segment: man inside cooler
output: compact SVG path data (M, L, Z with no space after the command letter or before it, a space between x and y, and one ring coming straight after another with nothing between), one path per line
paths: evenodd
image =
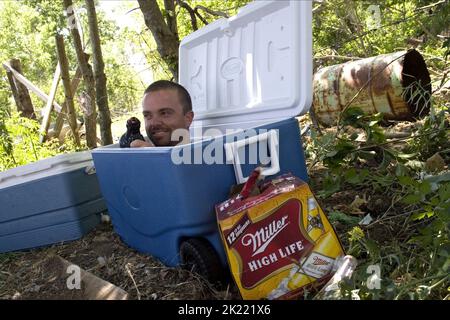
M160 80L153 83L145 90L142 102L142 108L145 125L145 129L149 140L143 138L139 131L139 120L132 118L127 121L127 133L122 136L121 141L121 147L128 147L136 148L140 147L169 146L173 146L189 142L189 128L193 120L194 114L192 110L192 105L191 98L188 92L184 87L177 83L165 80ZM134 135L130 130L134 125Z

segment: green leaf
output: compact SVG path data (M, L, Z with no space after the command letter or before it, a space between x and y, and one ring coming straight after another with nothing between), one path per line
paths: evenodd
M326 215L328 216L328 217L331 222L333 222L337 221L345 225L349 225L350 226L358 224L359 220L359 218L352 216L346 214L340 211L332 211Z
M368 141L370 141L376 143L382 143L386 141L386 139L383 131L378 126L370 129L367 133L368 137Z
M426 212L422 212L413 214L411 217L414 221L419 220L421 220L425 218L425 217L429 218L433 216L434 216L434 212L430 211Z
M361 184L365 179L368 174L368 170L367 169L359 171L359 173L356 169L352 168L345 173L344 178L346 182L353 184Z
M331 151L330 151L326 153L326 157L330 157L330 158L335 156L338 152L338 150L333 150Z
M363 169L359 171L359 175L362 177L366 178L368 177L370 173L368 169Z
M404 199L402 201L407 204L415 204L419 203L422 199L422 198L421 194L417 193L413 194L410 194L404 197Z
M366 248L369 254L372 258L377 259L379 256L380 250L376 242L370 239L366 239L364 242Z
M392 161L392 160L396 159L388 152L385 152L385 150L383 150L383 159L379 166L380 171L381 170L385 170L389 165Z
M439 193L439 197L442 202L447 201L450 199L450 183L447 183L440 187L438 193Z
M342 115L343 123L345 125L353 125L357 124L358 120L363 116L364 116L364 112L361 108L357 107L351 107L347 108Z
M412 177L408 176L399 176L398 179L400 184L404 186L413 186L417 183L416 182Z
M374 176L373 175L372 179L377 187L381 187L383 188L391 186L395 180L395 177L391 175L384 175L378 174Z
M355 147L355 146L352 141L350 141L346 139L339 139L335 147L336 147L336 150L341 151L350 151L354 149Z
M423 196L427 195L432 191L431 184L431 183L425 180L421 182L419 186L419 190L422 194Z
M410 160L405 163L405 167L406 166L414 170L421 170L423 169L425 165L424 162L423 162L416 160Z
M406 176L408 175L409 171L407 168L407 167L400 163L398 163L396 167L396 169L395 173L397 177Z
M321 198L325 198L340 190L341 186L341 176L337 175L335 176L327 176L324 180L322 187L322 189L318 194Z
M403 159L411 159L416 157L419 155L416 153L412 153L410 154L398 152L394 155L398 158Z
M420 236L415 236L408 240L407 243L412 244L418 244L424 246L429 246L433 241L433 236L430 234L426 234L428 235Z
M433 206L437 206L440 202L438 198L439 197L433 197L430 201L430 205Z

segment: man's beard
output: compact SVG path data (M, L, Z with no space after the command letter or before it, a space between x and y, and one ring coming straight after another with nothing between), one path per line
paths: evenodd
M170 130L171 131L165 129L161 130L155 130L147 131L147 135L152 142L155 146L173 146L177 145L180 141L172 141L172 131ZM154 131L160 131L164 133L164 135L158 137L157 132Z

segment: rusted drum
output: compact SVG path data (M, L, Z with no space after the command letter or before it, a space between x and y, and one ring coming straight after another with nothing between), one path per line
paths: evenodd
M357 97L350 106L360 107L366 114L383 113L385 119L413 121L424 116L429 113L431 92L431 79L422 55L417 50L410 50L390 54L386 54L347 63L326 67L319 70L314 76L313 108L319 122L325 125L335 125L341 112L348 102L364 87Z

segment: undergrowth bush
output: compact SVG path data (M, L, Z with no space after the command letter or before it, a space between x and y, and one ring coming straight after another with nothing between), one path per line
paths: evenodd
M345 243L346 252L356 257L359 263L351 282L341 285L342 299L449 299L450 279L449 271L450 259L450 173L449 169L450 131L448 123L449 115L448 110L433 110L424 120L422 126L407 139L387 140L379 123L381 119L380 115L365 115L359 109L348 108L343 117L343 124L348 125L337 132L319 133L313 129L310 141L307 145L307 157L311 169L319 163L326 168L321 176L320 183L315 186L319 198L326 199L342 191L353 191L356 195L366 194L384 204L382 211L367 208L368 204L364 202L363 210L365 215L370 214L371 223L361 224L362 216L357 218L349 213L338 211L329 212L330 220L343 226L346 231L340 233L341 240ZM435 168L427 166L426 161L437 154L446 166Z
M62 153L68 153L83 149L83 146L77 148L72 139L67 139L62 146L57 139L53 139L41 144L39 141L39 132L40 124L34 120L22 117L16 112L9 114L4 113L0 115L0 154L1 158L0 165L0 171L2 171L19 166L24 165Z

